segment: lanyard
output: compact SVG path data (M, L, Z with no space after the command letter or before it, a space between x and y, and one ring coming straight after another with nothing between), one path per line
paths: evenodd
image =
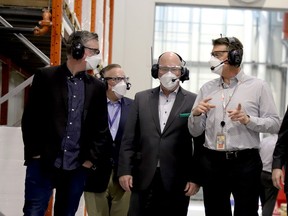
M229 94L229 98L226 104L225 101L224 88L222 84L222 92L221 96L223 111L224 113L226 110L226 109L230 102L232 97L236 91L238 87L241 83L239 80L238 82L232 93L233 94ZM228 89L227 89L228 91L230 90Z
M226 103L225 99L224 88L222 84L222 92L221 96L223 111L223 119L220 123L221 129L223 133L223 129L226 123L225 122L226 110L232 98L232 97L236 91L238 87L241 83L239 80L238 82L231 95L230 93L229 96L227 103ZM229 90L228 88L227 90Z
M113 116L112 121L111 118L109 114L108 112L108 116L109 128L111 128L115 121L117 117L121 107L121 105L119 104Z

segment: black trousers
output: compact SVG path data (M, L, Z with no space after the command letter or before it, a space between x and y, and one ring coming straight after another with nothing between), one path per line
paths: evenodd
M251 150L243 150L238 152L230 153L221 152L205 149L201 159L204 177L203 187L204 203L206 216L213 216L217 215L226 216L232 216L230 198L233 194L234 202L234 216L258 216L258 205L260 190L260 177L262 169L262 162L258 150L255 149Z
M151 184L147 190L139 191L132 191L128 216L171 216L186 216L188 211L189 201L190 197L185 196L184 188L178 191L169 191L165 190L162 181L159 169L157 169L156 173L153 180Z
M262 216L272 216L275 205L277 199L278 193L278 189L275 187L274 186L272 180L272 173L270 172L262 171L261 176L261 186L260 197L262 208Z

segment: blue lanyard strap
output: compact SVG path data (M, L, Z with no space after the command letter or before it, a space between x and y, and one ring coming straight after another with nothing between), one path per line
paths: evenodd
M121 107L120 103L116 110L113 116L112 121L110 116L108 112L108 116L109 128L111 128L115 121L117 117Z

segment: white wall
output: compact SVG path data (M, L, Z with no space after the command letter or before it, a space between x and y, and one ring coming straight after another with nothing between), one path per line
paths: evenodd
M113 63L119 63L124 69L126 73L130 78L132 85L132 87L127 96L133 98L135 93L142 90L150 88L152 83L150 74L151 64L151 48L153 41L154 17L154 9L156 2L161 3L172 3L201 5L206 6L229 7L234 7L238 6L251 8L252 7L268 9L280 9L284 11L285 7L288 11L288 0L254 0L258 3L241 4L239 0L207 0L204 4L203 0L157 0L159 1L151 0L117 0L115 3L115 7L113 41L113 52L112 59Z

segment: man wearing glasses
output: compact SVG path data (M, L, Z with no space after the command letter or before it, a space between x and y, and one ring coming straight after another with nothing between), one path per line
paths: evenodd
M165 52L158 58L158 63L152 66L151 72L153 78L160 80L160 86L137 93L128 116L120 150L118 172L120 184L125 191L132 191L128 216L157 216L161 215L170 216L186 216L188 211L189 197L197 193L199 189L198 180L197 165L192 156L192 137L189 133L187 126L188 113L189 113L193 105L196 95L183 89L179 83L189 79L189 70L185 67L185 63L179 55L173 52Z
M129 110L133 100L129 98L125 97L126 91L130 89L131 84L129 82L129 78L125 76L124 70L117 64L110 64L102 69L100 72L100 79L105 83L106 87L108 114L108 122L113 141L111 163L107 164L94 171L91 171L87 179L84 193L85 203L87 209L88 215L107 216L123 216L127 215L130 197L130 193L123 190L118 181L117 173L118 167L118 159L121 142L126 120L129 114Z
M203 177L203 190L205 210L206 216L213 216L217 215L226 216L258 216L258 206L260 191L260 177L262 169L262 164L259 152L260 142L259 133L277 133L280 126L280 121L270 87L265 81L246 75L240 66L242 61L243 51L243 45L236 37L223 37L213 40L213 46L210 63L211 71L219 75L219 77L204 84L200 90L188 120L188 125L190 133L196 137L200 135L205 131L205 141L201 161ZM233 195L235 205L233 215L231 210L230 199L231 195Z
M110 161L111 149L111 136L109 132L105 88L102 82L86 73L87 70L95 69L99 61L99 49L98 34L86 31L79 31L71 34L67 42L67 61L59 66L41 68L35 73L28 100L22 118L22 130L24 145L26 171L25 188L25 201L23 211L25 216L44 216L49 200L55 187L55 193L54 216L72 216L76 213L83 190L88 170L97 168L103 163Z

